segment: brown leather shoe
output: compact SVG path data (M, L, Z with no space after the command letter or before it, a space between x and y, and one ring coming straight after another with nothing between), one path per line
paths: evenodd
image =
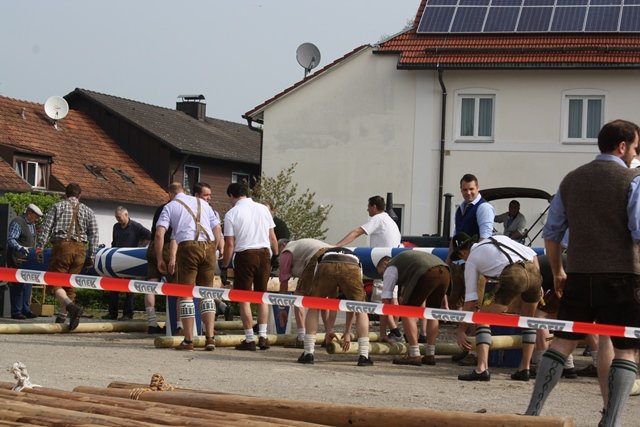
M235 348L236 350L245 351L256 351L256 344L255 340L250 342L245 341L244 339L240 344L236 345Z
M83 308L73 303L69 303L66 307L69 321L69 331L75 330L79 324L80 318L83 312Z
M194 348L193 342L188 343L183 340L175 349L181 351L192 351Z
M435 357L434 355L424 355L421 360L422 364L426 365L430 365L432 366L436 364Z
M411 356L405 355L405 356L398 358L394 358L392 362L393 364L402 365L406 365L421 366L422 364L422 360L421 356Z
M268 338L264 337L259 337L258 342L258 346L260 350L266 350L270 348L268 340Z
M212 338L206 338L204 349L206 351L211 351L215 350L215 341L214 337L210 337Z

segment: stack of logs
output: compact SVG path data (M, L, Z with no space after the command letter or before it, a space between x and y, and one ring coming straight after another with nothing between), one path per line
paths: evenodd
M473 425L478 427L501 426L574 426L572 418L538 417L525 417L520 415L452 412L410 408L385 408L254 397L198 390L180 389L164 385L158 388L157 373L149 385L118 382L113 382L106 388L79 386L72 392L40 387L24 389L20 392L12 391L13 384L0 381L0 425L79 426L124 426L128 427L160 425L203 426L221 425L228 426L364 426L370 427L407 426L464 426Z

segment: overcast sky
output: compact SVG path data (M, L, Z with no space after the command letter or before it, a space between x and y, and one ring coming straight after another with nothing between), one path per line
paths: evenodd
M194 1L172 0L114 0L104 1L72 0L14 0L3 2L0 14L0 95L41 103L53 95L66 95L77 87L171 108L180 94L203 94L206 98L208 116L243 123L241 115L301 79L305 72L296 60L296 48L305 41L315 44L321 52L320 68L362 44L378 42L381 38L401 31L415 16L420 0L206 0Z

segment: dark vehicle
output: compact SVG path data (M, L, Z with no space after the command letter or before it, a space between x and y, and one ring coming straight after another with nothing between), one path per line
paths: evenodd
M547 192L539 189L518 187L497 187L499 188L482 189L480 192L483 198L489 202L506 199L510 200L515 199L539 199L546 200L547 203L545 208L528 227L525 234L525 244L531 246L534 240L538 237L542 230L543 225L541 221L548 211L549 204L553 196ZM445 201L443 225L443 235L402 236L402 241L412 244L418 247L448 247L451 237L451 219L452 215L451 206L451 200L453 196L450 194L445 194Z

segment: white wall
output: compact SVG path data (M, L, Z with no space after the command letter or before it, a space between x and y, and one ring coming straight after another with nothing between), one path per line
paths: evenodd
M410 206L412 193L411 160L413 156L415 94L414 73L397 73L395 69L397 58L376 56L365 50L314 80L307 86L285 97L282 102L276 102L265 112L263 168L267 175L273 175L293 163L297 163L295 178L301 190L308 188L316 192L316 202L333 206L327 225L329 229L327 242L337 242L345 233L367 221L366 205L368 197L393 192L395 203ZM360 238L355 244L366 245L366 239Z
M366 203L368 197L394 192L394 204L404 205L403 235L435 234L438 227L437 211L441 109L441 91L437 72L396 70L397 57L392 55L375 55L366 50L346 60L304 86L269 105L265 111L263 170L271 176L293 163L298 164L294 178L301 190L308 188L316 192L317 203L334 205L328 221L328 242L336 242L349 231L367 220ZM562 102L565 91L577 89L601 91L605 96L605 122L619 117L640 123L637 102L640 98L639 71L629 70L592 71L552 70L520 71L469 71L445 71L443 77L447 92L445 136L445 163L443 193L453 193L454 206L460 202L459 180L464 173L474 173L479 179L481 188L512 186L539 188L553 194L563 176L572 169L592 159L598 150L595 144L568 144L562 142ZM455 142L457 92L471 88L495 91L495 140L490 143ZM522 199L522 211L531 223L545 208L546 202ZM495 203L497 212L506 211L507 200ZM361 237L353 245L367 245L366 239Z

